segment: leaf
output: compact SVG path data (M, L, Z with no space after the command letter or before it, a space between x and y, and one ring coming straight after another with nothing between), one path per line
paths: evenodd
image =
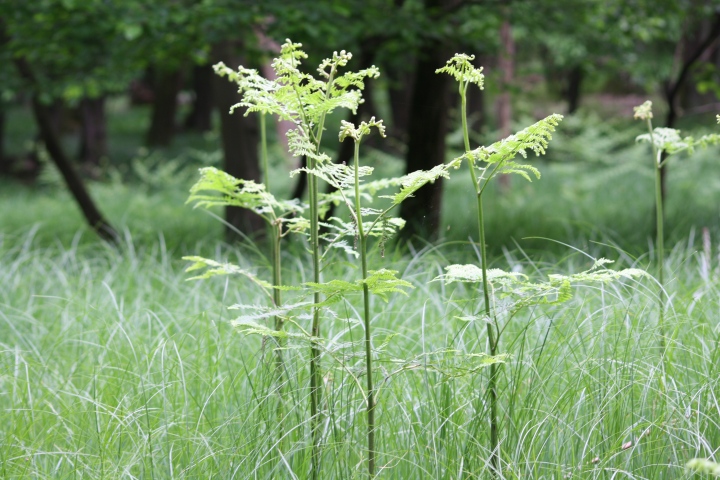
M376 121L374 116L368 121L363 121L356 127L351 123L344 120L341 121L341 126L339 134L339 139L342 143L347 137L353 138L355 142L360 142L364 136L370 134L372 127L376 128L381 136L385 138L385 127L382 120Z
M690 137L681 137L679 130L675 129L661 127L657 127L653 131L652 137L649 133L640 135L635 140L641 142L653 143L659 150L671 155L687 150L689 154L693 153L696 147L704 147L720 144L720 135L714 134L705 135L697 139Z
M482 73L483 67L477 68L471 63L475 59L475 55L455 54L447 63L444 67L437 69L435 73L447 73L454 77L457 82L464 83L474 83L482 90L484 87L484 76Z
M443 280L446 285L456 282L483 282L482 269L476 265L470 264L461 265L455 264L444 268L448 273L436 277L433 281ZM510 272L506 272L500 269L487 269L487 281L491 283L501 280L513 282L519 279L523 279L528 278L524 275L519 273Z
M398 205L407 198L412 196L419 189L428 183L432 183L439 178L449 178L449 168L457 168L459 162L450 162L452 163L438 165L427 171L419 170L406 175L400 178L399 182L401 186L401 190L396 194L391 196L383 196L380 198L388 198L392 200L393 205Z
M720 477L720 463L718 463L708 459L698 458L694 458L686 463L686 469L692 471L696 473L707 474Z
M497 165L497 173L506 174L519 174L528 180L531 179L527 171L539 178L541 173L535 168L529 165L524 165L511 162L518 154L527 159L527 151L532 151L538 156L546 153L546 149L556 127L564 117L558 114L553 114L521 131L487 147L482 146L463 155L458 159L467 159L475 166L480 162L484 162L490 165Z
M269 337L287 339L292 339L312 342L313 343L322 343L324 339L312 336L304 332L300 333L292 332L285 330L276 330L252 321L235 320L231 322L232 326L245 335L260 335L264 337Z
M394 270L381 269L374 271L369 271L368 278L363 282L367 285L370 292L379 296L387 302L387 294L397 292L407 295L407 292L402 288L415 288L412 284L396 277L398 272Z
M634 118L644 120L653 119L652 108L652 102L648 100L643 103L643 104L639 106L633 107L634 113Z
M196 256L183 256L183 260L194 262L193 264L186 268L185 272L189 272L207 268L207 270L201 274L187 279L188 280L194 280L205 279L221 275L239 275L244 276L266 290L274 288L269 282L259 279L256 275L233 264L227 263L221 263L214 260Z
M252 210L261 215L268 214L273 218L276 214L281 215L289 213L302 213L305 208L299 201L280 201L267 191L263 184L258 184L251 180L238 179L214 167L204 167L199 170L201 178L190 188L190 196L187 203L195 202L195 207L234 206Z

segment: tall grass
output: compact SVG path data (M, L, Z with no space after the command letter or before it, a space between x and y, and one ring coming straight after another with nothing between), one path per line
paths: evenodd
M0 474L6 478L305 478L309 470L311 425L307 402L307 350L289 340L287 347L287 414L297 426L280 442L273 392L276 386L273 355L252 337L240 337L228 326L231 315L222 305L245 303L258 293L245 284L239 289L231 279L186 283L179 256L161 241L137 246L128 235L122 253L80 241L69 245L39 243L32 233L0 237ZM720 338L717 248L707 255L692 236L669 251L665 262L671 296L665 322L672 369L660 368L653 309L657 289L647 281L582 289L570 303L523 313L504 331L507 374L498 380L504 478L685 478L684 463L695 456L717 460L720 446ZM388 252L389 262L417 287L408 298L391 298L388 305L370 297L371 319L377 339L387 338L377 357L382 374L377 380L378 477L385 478L456 478L466 464L473 465L475 478L490 476L485 404L477 400L485 382L466 372L474 367L447 350L481 353L485 345L484 326L457 319L476 309L467 285L451 288L430 282L449 261L462 261L467 249L444 244L407 257ZM324 354L323 401L330 418L321 425L323 478L355 478L364 475L364 398L358 384L365 364L351 344L363 342L359 300L341 306L349 320L328 321ZM555 270L582 271L592 262L578 252L533 264L517 249L489 262L533 275ZM248 249L218 246L215 255L249 268L269 269L269 263ZM309 257L283 257L283 274L293 281L305 281L301 272ZM334 277L355 278L351 267L339 257L328 265Z

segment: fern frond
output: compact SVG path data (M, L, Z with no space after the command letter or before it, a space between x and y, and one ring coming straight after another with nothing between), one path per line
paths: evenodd
M456 282L469 282L473 283L482 282L483 278L481 268L473 264L453 264L444 269L448 272L437 277L432 281L442 281L447 285ZM488 269L486 272L488 282L493 283L497 282L505 284L528 278L523 274L511 272L506 272L500 269Z
M344 164L335 164L331 162L320 164L315 168L304 167L294 170L289 174L293 176L301 172L317 176L338 190L345 190L354 185L355 177L353 168ZM374 169L370 167L363 166L359 168L358 176L361 177L371 175Z
M241 275L251 280L251 281L267 291L273 288L271 284L259 278L252 272L243 269L234 264L217 262L217 261L198 256L183 256L182 260L193 262L193 264L186 268L184 272L190 272L203 269L208 269L201 274L187 279L188 281L193 280L207 279L215 276L228 275Z
M396 278L398 271L385 269L378 270L370 270L367 279L363 282L367 285L370 292L379 296L387 302L387 295L390 293L401 293L407 296L407 292L403 288L415 288L412 284L404 280Z
M214 167L204 167L199 170L200 178L191 188L187 203L195 203L194 207L234 206L253 210L260 215L270 214L270 217L279 216L290 213L302 213L305 209L301 203L295 200L290 201L278 200L268 192L263 184L258 184L251 180L238 179Z
M634 112L634 119L647 120L653 118L652 109L652 102L648 100L641 105L633 108Z
M475 165L480 162L484 162L488 164L497 164L497 173L509 174L514 173L519 174L530 181L528 171L532 173L539 178L539 171L530 165L521 165L510 161L518 155L527 158L527 151L532 151L538 156L546 153L546 149L556 127L564 117L558 114L553 114L521 131L487 147L482 146L463 155L460 159L468 159Z
M694 473L705 474L709 474L720 478L720 463L715 462L708 459L698 458L694 458L686 463L686 469ZM720 118L718 121L720 122Z
M391 199L393 205L398 205L407 198L412 196L419 189L428 183L432 183L439 178L449 178L449 168L457 168L459 163L455 161L450 163L438 165L429 170L425 171L419 170L406 175L400 178L399 181L401 188L399 192L391 196L381 196L381 198L387 198Z
M671 155L686 151L690 154L694 153L695 148L700 147L705 148L711 145L716 145L720 144L720 135L716 134L709 134L696 139L690 136L685 137L681 137L680 130L661 127L658 127L653 130L652 138L649 133L640 135L635 140L639 142L646 142L650 143L652 141L657 149Z
M472 83L477 85L480 89L484 89L484 76L482 73L483 67L477 68L471 63L475 59L475 55L460 54L456 54L452 58L448 60L446 66L437 69L435 73L447 73L454 77L456 81L462 84L467 84Z
M349 137L353 139L357 142L360 142L363 136L370 134L373 127L377 129L382 138L386 136L385 131L385 127L382 120L375 120L374 116L368 121L362 121L357 127L350 122L345 121L341 121L341 126L339 134L339 140L342 141Z

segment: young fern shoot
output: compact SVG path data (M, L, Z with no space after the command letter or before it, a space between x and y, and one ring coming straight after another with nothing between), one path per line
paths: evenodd
M641 105L634 108L634 118L645 121L649 133L637 136L637 141L651 143L655 176L656 248L656 273L659 286L658 297L658 326L661 351L665 351L665 307L666 299L664 275L664 210L662 188L662 169L672 155L684 151L692 154L695 148L699 146L703 147L720 144L720 136L716 134L706 135L697 139L690 137L680 137L680 130L658 127L653 129L652 122L652 101L646 101ZM720 115L717 120L720 124Z
M474 56L463 54L457 54L435 73L448 73L456 79L461 100L461 116L465 154L456 160L467 160L471 179L476 195L478 232L481 257L482 284L484 303L484 313L487 329L489 354L492 358L497 354L500 332L491 308L487 263L487 253L483 212L483 193L492 178L499 174L518 174L530 181L529 171L539 179L540 173L536 168L529 165L514 163L513 158L518 154L526 157L526 151L531 150L538 155L543 154L553 131L562 119L561 115L552 115L520 132L490 146L471 150L467 122L466 101L467 89L473 83L483 90L484 78L481 68L476 68L472 63ZM501 475L500 457L499 428L497 389L497 380L498 365L492 362L489 366L488 400L490 420L491 467L494 475Z
M280 55L271 63L276 75L276 80L265 79L257 71L241 67L235 72L220 64L215 66L216 72L238 82L243 95L241 102L236 106L247 107L247 113L258 112L275 115L281 119L291 121L296 127L287 133L289 148L294 155L308 157L308 169L309 203L310 243L313 266L313 283L321 284L321 254L319 228L319 198L318 177L315 173L324 165L332 163L328 155L323 153L321 147L327 114L338 108L347 108L354 112L362 100L361 92L365 79L377 77L380 72L374 67L359 71L340 74L339 70L347 65L353 55L344 51L334 52L331 58L323 60L318 68L318 79L300 70L301 63L307 56L299 44L287 40L281 47ZM316 342L311 342L310 373L310 408L312 437L311 478L317 478L319 468L321 375L319 366L320 350ZM321 291L314 291L314 306L312 315L311 338L320 338Z
M370 319L370 313L367 258L367 237L363 224L363 212L361 207L360 184L359 149L362 138L370 133L372 127L376 128L381 136L385 137L385 128L381 120L376 122L374 117L368 122L361 122L357 128L349 122L343 121L339 137L341 142L350 136L354 142L354 192L355 202L354 218L357 228L363 287L363 316L365 331L365 352L367 387L366 397L368 452L368 473L370 478L375 477L375 396L373 384L372 351Z

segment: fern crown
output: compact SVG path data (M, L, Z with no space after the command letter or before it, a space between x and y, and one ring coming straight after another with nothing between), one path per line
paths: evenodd
M483 68L477 68L471 63L475 59L475 55L460 54L456 54L452 58L448 60L445 66L436 70L436 73L447 73L454 77L455 80L463 84L468 84L472 83L477 85L480 89L484 89L484 75L482 74Z

